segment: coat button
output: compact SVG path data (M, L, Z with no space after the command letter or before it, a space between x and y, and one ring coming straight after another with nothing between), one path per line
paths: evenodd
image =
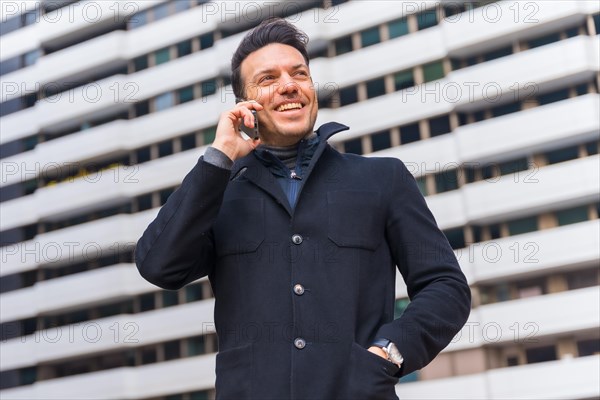
M303 241L303 240L302 236L298 234L294 234L292 237L292 242L297 245L301 244Z
M296 295L303 295L305 290L303 286L300 284L296 284L295 286L294 284L293 290Z
M298 349L302 349L306 346L306 342L304 339L300 338L296 338L294 341L294 346Z

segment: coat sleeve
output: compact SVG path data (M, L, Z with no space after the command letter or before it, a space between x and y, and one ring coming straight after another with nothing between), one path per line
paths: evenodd
M173 290L181 288L186 284L210 273L215 262L214 247L211 230L220 208L230 175L230 171L208 163L202 157L184 179L181 185L168 199L153 222L149 225L138 242L135 251L135 261L140 274L148 281L162 288Z
M394 178L386 228L386 237L394 260L407 286L410 303L402 315L397 319L380 327L376 337L389 339L396 344L404 358L402 376L426 366L441 350L445 348L466 322L470 311L471 293L465 277L461 270L453 251L445 236L438 227L436 222L417 186L415 180L402 162L394 159Z

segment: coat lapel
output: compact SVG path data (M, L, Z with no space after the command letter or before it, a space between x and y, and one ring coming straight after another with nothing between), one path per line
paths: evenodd
M284 207L290 216L292 215L292 210L285 194L276 179L266 166L265 166L251 153L234 164L232 171L232 179L245 178L260 188L275 199L277 203Z
M232 172L231 179L234 180L242 177L248 180L260 188L275 199L277 203L284 207L288 214L292 216L293 212L285 194L279 183L267 167L260 162L260 160L251 153L245 157L235 162ZM319 146L312 159L306 175L303 182L303 186L327 144L327 139L336 133L350 128L346 126L335 122L330 122L323 125L316 131L320 138Z

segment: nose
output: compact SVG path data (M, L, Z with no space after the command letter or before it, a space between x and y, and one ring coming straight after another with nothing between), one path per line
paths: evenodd
M281 76L277 90L277 93L281 95L297 94L300 90L299 86L289 74L285 74Z

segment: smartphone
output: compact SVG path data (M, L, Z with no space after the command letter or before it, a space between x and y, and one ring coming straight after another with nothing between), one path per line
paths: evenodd
M241 130L252 139L257 140L259 137L259 129L258 124L257 111L255 110L251 110L252 116L253 114L254 124L253 128L249 128L242 122L240 126Z

